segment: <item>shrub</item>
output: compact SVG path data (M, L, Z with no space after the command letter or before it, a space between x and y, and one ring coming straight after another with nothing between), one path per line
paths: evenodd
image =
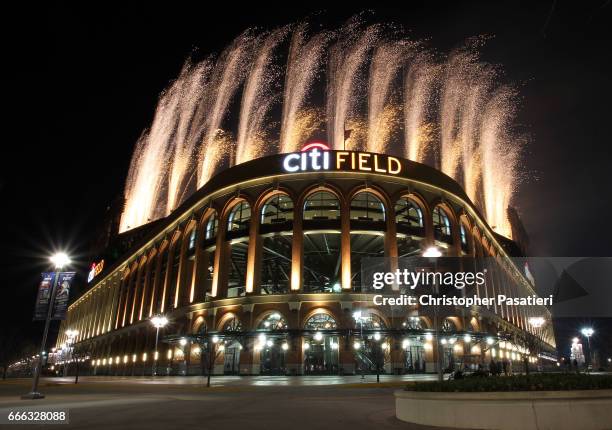
M592 375L568 373L556 373L554 374L541 374L519 375L504 377L492 377L464 378L455 380L439 382L418 382L405 388L408 391L431 392L476 392L517 391L554 391L577 390L612 389L612 375Z

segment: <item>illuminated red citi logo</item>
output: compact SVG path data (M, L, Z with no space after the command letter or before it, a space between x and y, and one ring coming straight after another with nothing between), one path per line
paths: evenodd
M286 172L292 173L297 172L327 170L347 170L388 174L393 175L399 175L402 169L402 164L399 159L388 155L353 151L331 151L328 145L320 142L313 142L305 145L301 150L301 152L288 154L283 158L283 167ZM332 164L332 155L334 159Z

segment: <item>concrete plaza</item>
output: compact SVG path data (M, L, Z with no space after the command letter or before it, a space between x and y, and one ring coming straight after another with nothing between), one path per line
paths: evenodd
M364 382L360 376L348 377L318 376L304 377L238 377L224 376L212 377L212 387L206 389L204 377L166 377L154 378L83 377L76 386L73 378L43 378L39 389L47 396L41 400L21 400L20 396L29 390L31 381L27 379L10 379L0 383L0 414L7 415L10 410L65 408L69 409L70 423L67 427L77 429L157 429L194 427L199 428L250 429L273 429L289 426L292 430L309 429L349 428L354 429L426 429L399 421L395 418L393 391L408 381L434 379L433 375L400 377L383 375L380 384L376 384L376 376L367 375ZM41 428L40 424L24 427Z

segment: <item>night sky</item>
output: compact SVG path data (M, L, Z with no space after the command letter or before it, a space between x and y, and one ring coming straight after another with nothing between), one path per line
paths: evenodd
M55 249L68 249L82 269L90 263L85 256L93 230L99 223L108 204L122 192L134 143L144 128L149 127L160 92L176 77L185 59L193 53L197 58L221 51L227 43L248 27L267 29L309 18L314 26L337 27L356 12L371 10L371 22L393 22L403 26L413 38L427 39L430 47L446 53L469 37L485 34L494 36L482 50L482 60L503 65L507 80L518 84L522 101L517 122L532 137L523 159L526 174L515 201L530 235L533 256L609 256L612 243L611 114L612 84L610 0L574 2L513 3L495 2L406 2L403 8L360 8L335 10L312 3L310 8L241 6L220 2L214 11L172 1L164 7L139 2L129 8L106 5L87 9L59 5L47 10L19 10L4 15L15 27L3 29L5 73L3 104L9 115L4 126L9 132L3 140L0 185L4 234L2 240L2 306L0 330L17 327L24 338L39 342L42 325L30 323L39 273L47 268L47 256ZM575 323L558 327L573 336ZM594 343L602 342L604 336L594 337ZM602 328L610 323L593 321Z

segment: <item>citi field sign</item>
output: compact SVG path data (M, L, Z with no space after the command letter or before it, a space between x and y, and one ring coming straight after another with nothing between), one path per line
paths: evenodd
M402 164L398 158L381 154L351 151L332 151L326 144L319 142L313 142L305 145L300 152L287 154L283 159L282 163L284 171L292 173L298 172L319 171L353 171L368 172L395 175L399 175L402 171Z

